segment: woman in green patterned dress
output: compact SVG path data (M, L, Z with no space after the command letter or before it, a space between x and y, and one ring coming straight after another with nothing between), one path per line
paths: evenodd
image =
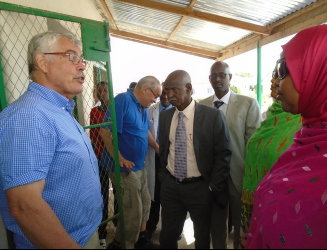
M293 115L282 110L281 103L275 99L277 95L276 91L279 84L278 74L275 67L272 78L271 95L274 100L273 104L269 108L266 115L266 120L261 123L261 125L249 140L247 144L247 150L245 164L245 169L243 181L242 202L242 222L240 248L244 249L249 228L253 209L253 196L257 186L279 157L293 142L293 136L302 126L302 120L300 115Z

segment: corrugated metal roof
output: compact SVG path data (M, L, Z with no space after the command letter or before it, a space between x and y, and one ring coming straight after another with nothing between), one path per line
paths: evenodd
M247 31L236 28L231 27L204 21L191 18L187 18L181 27L176 34L176 36L187 38L216 45L223 47L227 46L245 37L252 33Z
M316 0L198 0L194 7L194 11L195 10L226 17L259 25L266 26L273 23L278 20L306 6L316 2Z
M180 16L164 12L137 6L120 2L112 1L112 7L113 5L112 13L119 27L119 24L131 25L131 27L136 26L143 27L141 28L147 29L169 33L172 32L176 25L180 21L181 17Z
M182 23L174 33L173 32L184 16L173 11L169 12L170 8L157 10L150 7L138 6L138 0L133 1L129 0L125 4L124 0L104 0L112 16L117 27L118 31L123 31L163 41L168 41L205 50L217 52L223 48L232 44L252 34L251 28L248 30L229 26L217 23L220 21L207 21L203 19L192 16L187 16ZM209 14L219 17L232 19L242 24L256 25L256 27L266 27L287 16L313 3L322 0L197 0L191 11ZM147 0L146 3L161 4L168 6L173 6L177 11L182 9L186 11L194 1L190 0ZM112 22L110 22L110 29L116 29ZM99 5L102 0L94 0ZM102 8L102 16L105 13Z

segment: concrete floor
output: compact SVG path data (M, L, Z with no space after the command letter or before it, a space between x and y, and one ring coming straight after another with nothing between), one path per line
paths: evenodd
M193 224L189 216L187 216L187 220L185 221L184 228L182 236L182 238L178 243L178 248L181 249L195 249L194 241L194 237ZM113 239L115 232L115 228L112 223L108 223L107 229L108 231L107 244L113 241ZM159 245L159 238L161 227L161 221L159 221L157 230L155 232L151 240L155 243ZM228 249L233 249L233 231L229 234L228 245Z
M185 222L183 231L182 238L178 243L179 247L179 249L193 249L195 248L194 241L195 241L194 236L193 225L188 213L187 219ZM108 235L106 240L107 244L111 243L113 241L116 229L111 221L107 226ZM159 245L159 237L161 229L161 221L159 221L157 230L156 231L153 235L152 241L157 244ZM111 198L109 202L109 216L113 216L113 199L112 188L110 188L110 196ZM228 243L228 247L229 249L233 249L233 230L229 235Z
M181 249L195 249L194 241L195 241L194 237L193 224L191 220L188 215L184 225L184 229L183 231L182 238L178 243L178 248ZM159 222L158 227L156 231L153 235L152 241L157 244L159 244L159 238L161 227L161 222ZM232 231L229 236L228 243L228 248L231 249L233 248L233 231ZM212 245L211 248L212 250Z

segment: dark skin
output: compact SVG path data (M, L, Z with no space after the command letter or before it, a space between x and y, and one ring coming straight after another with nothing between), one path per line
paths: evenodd
M162 94L160 97L160 102L166 109L169 105L170 107L170 103L168 99L166 91L163 89Z
M167 94L168 99L171 104L176 107L179 111L183 111L184 109L188 107L192 100L192 87L190 75L185 71L181 70L177 70L168 75L167 79L165 81L164 85L164 89Z
M299 93L295 87L293 80L290 74L291 73L288 73L285 78L279 81L279 86L278 86L276 99L280 101L281 101L282 107L282 108L285 112L289 112L293 114L298 114ZM284 58L284 53L281 53L280 58Z
M221 61L218 61L213 64L211 68L210 73L209 80L213 88L218 99L220 99L225 96L228 92L230 87L230 82L232 78L232 74L230 74L230 72L229 65ZM218 76L216 78L212 78L211 75L214 74L222 74L220 73L226 74L226 75L225 79L223 79Z
M98 88L97 92L97 96L98 98L101 102L101 106L98 108L103 112L104 112L108 109L109 105L109 97L108 86L104 84L101 84Z

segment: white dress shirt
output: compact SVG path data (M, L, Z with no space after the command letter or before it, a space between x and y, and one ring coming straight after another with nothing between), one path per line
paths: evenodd
M214 102L219 101L221 101L225 103L218 109L221 110L224 114L226 118L226 116L228 103L230 98L230 89L227 94L220 99L218 99L216 95L214 95L213 104L212 102L212 107L216 108L215 107L215 106Z
M188 107L182 111L184 114L183 120L185 125L187 137L187 178L195 177L199 177L202 175L199 171L194 150L193 137L194 116L195 110L195 102L193 99ZM170 140L170 148L168 158L168 163L167 168L170 173L174 176L175 168L175 139L176 131L178 123L178 115L180 111L176 107L176 110L173 116L170 129L169 142Z

